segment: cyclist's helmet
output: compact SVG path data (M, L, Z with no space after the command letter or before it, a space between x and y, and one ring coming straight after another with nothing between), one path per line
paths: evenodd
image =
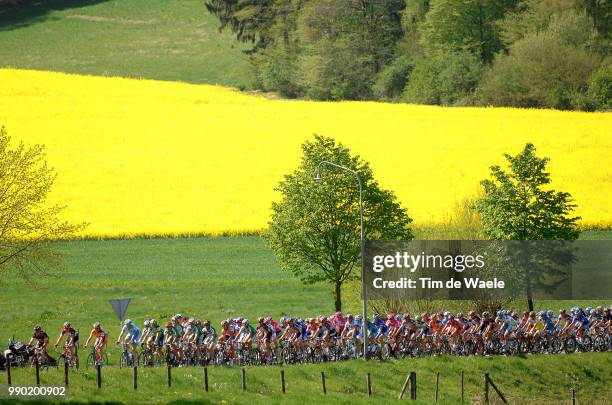
M127 319L124 321L124 325L126 326L132 323L132 320L131 319Z
M484 311L482 314L482 317L486 318L489 317L489 313L488 311Z
M158 326L157 321L155 319L151 319L150 321L151 325L156 326Z
M463 314L460 312L458 312L456 316L456 318L460 318L459 319L463 318Z
M259 317L258 319L258 323L263 323L264 322L264 318L263 317Z
M589 306L590 307L586 307L585 309L586 313L592 313L590 312L594 309L593 308Z
M147 327L148 327L152 324L151 323L149 320L145 320L144 322L144 326Z
M285 324L287 322L287 318L283 316L280 319L280 324Z
M546 313L549 318L552 318L554 316L554 312L552 310L548 310Z
M97 330L101 329L101 324L100 322L96 322L93 324L93 328Z
M71 325L71 323L67 321L65 323L64 321L63 327L65 328L69 328Z
M363 318L361 314L359 314L356 316L356 320L358 321L361 321Z
M209 326L210 324L210 320L205 320L204 323L205 326Z
M249 324L249 323L248 319L244 318L246 319L243 319L243 324L246 326L250 325Z
M501 311L497 311L496 315L498 316L496 317L502 317L504 316L504 312L500 310Z
M373 319L379 319L380 317L381 316L377 313L374 313L373 315Z
M34 328L35 331L39 331L43 329L42 328L41 325L37 324L36 324Z

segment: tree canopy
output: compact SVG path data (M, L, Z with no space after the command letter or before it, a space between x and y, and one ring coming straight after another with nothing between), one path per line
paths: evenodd
M49 204L47 199L57 175L47 164L43 146L37 145L28 148L21 142L15 149L11 148L11 139L2 127L0 133L0 276L15 273L27 279L34 274L40 275L49 274L49 269L58 262L59 255L50 242L55 239L62 239L71 237L85 226L84 224L72 224L61 219L62 206Z
M599 73L610 65L612 2L597 0L207 0L207 9L220 20L220 28L233 30L239 40L252 42L251 56L257 87L267 91L276 91L285 96L329 100L368 100L373 99L447 105L489 105L589 110L607 110L611 104L608 93L599 90L611 86L609 76ZM448 68L444 62L447 57L451 62Z
M545 288L550 279L559 276L558 272L564 268L559 265L571 259L571 255L562 241L570 241L578 238L577 222L580 218L571 214L576 207L570 194L566 192L556 191L550 188L550 174L545 170L550 158L539 158L536 154L536 147L528 142L521 152L514 156L508 154L504 155L508 163L507 171L496 165L490 168L491 178L482 181L483 195L475 205L481 216L484 234L488 239L497 240L538 241L538 240L561 241L560 245L548 244L544 250L537 243L520 245L522 254L514 261L520 265L513 268L523 268L529 308L533 311L533 303L531 292L533 285Z
M335 308L339 311L342 306L341 289L343 282L359 276L360 250L359 184L354 174L325 166L321 167L322 183L314 180L319 162L326 160L346 167L357 172L363 184L363 207L366 239L412 239L412 233L409 226L412 221L407 212L397 201L393 192L380 188L369 165L358 156L352 155L348 149L331 138L316 135L313 140L305 142L302 146L303 155L299 166L293 173L286 175L277 188L282 200L272 204L272 216L265 237L268 244L277 256L281 269L291 272L305 283L329 282L334 286Z

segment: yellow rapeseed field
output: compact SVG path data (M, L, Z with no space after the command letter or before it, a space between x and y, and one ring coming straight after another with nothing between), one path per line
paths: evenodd
M105 236L237 232L263 229L268 221L271 201L279 196L273 190L283 175L295 169L300 157L300 144L316 133L334 137L370 163L382 186L393 190L418 224L439 221L446 216L458 200L477 192L479 180L488 176L489 165L503 163L503 152L516 153L528 142L536 144L539 154L551 157L550 169L554 188L570 192L576 199L584 226L612 226L612 113L589 113L501 108L449 108L368 102L320 102L272 100L221 87L157 81L83 76L2 68L0 72L0 123L16 141L46 144L49 162L60 173L50 200L66 204L69 220L90 222L83 236Z

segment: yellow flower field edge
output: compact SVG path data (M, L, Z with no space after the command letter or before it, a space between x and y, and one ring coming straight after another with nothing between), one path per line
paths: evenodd
M9 69L0 69L0 122L15 140L46 145L47 159L59 175L48 202L67 204L66 216L69 221L90 223L81 238L136 237L257 234L267 226L271 202L279 197L274 189L280 180L297 166L301 154L300 145L315 133L334 137L370 163L382 187L393 190L415 220L415 226L440 223L448 216L456 202L476 192L490 165L504 163L503 153L517 154L527 141L534 143L540 156L549 156L554 189L570 192L579 206L580 226L586 229L612 228L612 138L612 113L592 113L502 108L460 108L367 102L324 102L273 100L223 87L180 83Z

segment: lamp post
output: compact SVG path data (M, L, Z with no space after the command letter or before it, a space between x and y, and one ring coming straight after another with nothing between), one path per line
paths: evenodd
M362 323L363 353L364 359L367 360L368 356L367 349L368 345L367 326L367 304L366 289L364 257L364 224L363 215L362 192L362 182L361 178L357 172L344 166L328 161L321 161L318 165L315 180L320 183L322 179L320 170L322 165L327 165L352 173L357 178L359 186L359 203L360 225L360 245L361 267L362 300L362 312L363 318Z

